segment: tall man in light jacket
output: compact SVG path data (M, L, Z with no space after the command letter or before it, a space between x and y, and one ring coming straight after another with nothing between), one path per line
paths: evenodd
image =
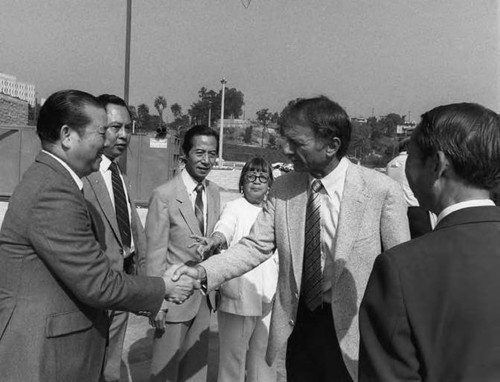
M281 132L284 139L283 151L294 164L295 171L278 178L274 184L267 202L248 236L221 255L213 256L194 268L180 267L173 277L185 273L200 276L210 291L225 281L245 273L267 259L278 249L279 259L278 287L273 308L267 357L268 363L272 363L280 352L286 349L286 367L288 381L356 381L359 341L358 310L374 260L380 252L409 239L405 202L399 185L383 174L353 164L345 157L351 136L351 125L348 115L338 104L323 96L300 100L286 110Z
M97 98L106 109L108 126L106 132L108 144L105 148L99 170L82 179L85 197L98 211L103 223L103 239L106 253L113 269L131 274L138 274L138 270L145 266L146 240L144 230L131 195L126 176L119 168L118 159L126 150L130 142L132 130L132 119L128 108L124 100L114 95L104 94ZM110 323L105 365L103 372L103 380L107 382L120 382L120 373L122 352L128 318L128 312L112 310L108 312Z

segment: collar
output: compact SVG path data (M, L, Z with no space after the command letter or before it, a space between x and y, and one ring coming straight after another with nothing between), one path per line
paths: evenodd
M188 191L188 193L192 193L196 190L195 189L199 182L196 181L187 171L188 170L183 169L181 173L181 177L185 186ZM204 179L201 183L204 185L206 191L206 179Z
M100 169L101 173L104 173L109 170L109 168L112 162L109 158L104 155L102 155L102 159L100 165Z
M323 186L328 195L332 197L336 191L341 191L344 185L347 169L349 164L349 160L343 156L336 168L332 171L326 176L320 179ZM309 187L315 179L309 175ZM339 194L342 195L342 193Z
M56 160L68 171L78 187L80 191L83 189L83 183L82 181L78 176L71 168L68 164L61 159L50 152L46 151L47 150L43 150L41 151L49 155Z
M436 225L446 217L452 213L461 209L472 207L487 206L493 206L496 204L492 200L488 199L479 199L475 200L470 200L454 204L447 207L441 211L437 218Z

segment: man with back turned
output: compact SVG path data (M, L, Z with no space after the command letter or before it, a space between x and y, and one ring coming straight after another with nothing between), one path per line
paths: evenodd
M469 381L480 382L500 380L499 350L500 346L500 302L496 293L500 288L500 211L490 198L490 191L500 184L500 119L496 113L477 104L463 103L438 107L424 114L420 123L412 134L406 168L409 183L421 206L437 214L437 225L433 231L407 243L395 247L377 257L361 307L360 316L361 343L360 350L360 381L390 382L395 381Z

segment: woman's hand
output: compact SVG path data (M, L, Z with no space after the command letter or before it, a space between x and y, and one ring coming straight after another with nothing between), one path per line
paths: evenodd
M220 244L218 240L213 237L206 237L195 235L189 236L196 241L188 245L188 249L194 246L198 246L196 250L200 257L201 261L205 260L206 258L210 257Z

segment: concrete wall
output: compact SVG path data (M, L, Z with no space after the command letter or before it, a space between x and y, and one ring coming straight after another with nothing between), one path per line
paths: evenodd
M28 125L28 102L0 93L0 124L17 125Z

